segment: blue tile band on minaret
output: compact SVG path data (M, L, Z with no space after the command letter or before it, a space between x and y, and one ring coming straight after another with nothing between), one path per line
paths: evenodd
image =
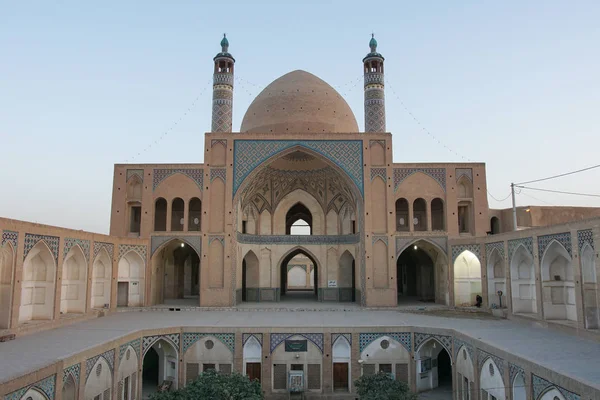
M212 123L211 132L232 132L233 93L234 69L235 58L228 52L229 43L224 33L221 43L222 50L214 58L213 90L212 113Z
M365 132L386 132L385 104L384 83L384 58L381 54L377 52L377 42L373 35L369 44L371 52L363 59L364 69L364 96L365 118Z

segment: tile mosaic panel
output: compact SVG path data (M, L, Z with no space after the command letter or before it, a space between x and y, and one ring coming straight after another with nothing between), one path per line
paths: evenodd
M509 371L510 387L513 387L514 380L516 376L520 373L523 377L524 381L525 379L525 374L523 368L509 362Z
M454 356L456 360L456 358L460 349L464 346L466 349L473 363L474 362L475 362L473 346L471 344L456 338L454 338Z
M114 371L114 365L115 357L114 348L103 353L86 360L86 383L94 366L99 359L102 358L107 362L111 371Z
M90 241L81 239L69 238L65 238L64 240L63 253L63 257L66 257L73 246L78 245L82 250L87 261L89 261L90 255Z
M33 384L22 388L16 391L10 393L4 396L4 400L20 400L26 393L29 389L33 388L41 392L46 396L48 400L54 400L55 396L56 382L56 375L52 375L48 377L37 382Z
M147 256L147 246L143 245L120 244L118 247L118 258L119 260L130 251L134 251L138 253L142 258L145 263Z
M448 353L448 355L452 355L452 337L445 335L439 335L424 333L419 333L415 332L414 337L414 342L415 340L414 347L416 352L419 346L431 338L435 339L442 344Z
M200 234L194 236L151 236L151 257L161 246L170 241L176 239L180 240L186 243L194 249L200 258L202 251L202 238Z
M135 339L125 344L124 344L119 347L119 361L121 361L128 347L130 346L134 349L139 360L141 357L140 353L141 349L141 339Z
M469 251L477 256L478 260L482 261L481 260L481 245L479 244L464 244L460 245L455 245L451 246L452 262L456 261L456 258L465 251Z
M177 173L180 173L192 179L198 186L203 191L203 169L198 168L196 169L154 169L153 174L153 192L163 180Z
M209 243L209 246L212 242L212 241L216 240L220 241L223 246L225 246L225 240L224 235L209 235L208 245Z
M223 182L226 182L226 169L224 168L212 168L210 171L210 179L211 183L214 179L220 178Z
M227 140L225 139L212 139L211 142L211 148L218 144L220 144L227 148Z
M382 146L385 150L386 143L385 145L385 140L370 140L369 143L369 147L371 147L376 144L378 144Z
M339 337L343 337L347 340L351 347L352 343L352 335L349 333L332 333L331 336L331 347L332 345L332 348L336 341Z
M4 246L5 243L11 243L14 252L16 253L18 246L18 232L11 231L7 230L4 230L1 237L0 246Z
M472 168L456 168L455 171L456 181L458 181L462 176L466 176L472 183L473 181Z
M484 351L480 349L477 349L478 359L479 370L481 371L481 369L485 361L489 358L491 358L494 362L500 373L500 374L504 380L504 360L501 358L490 353Z
M374 178L379 176L380 177L382 178L384 182L387 182L387 172L386 168L371 168L371 176L370 178L372 182Z
M244 234L237 232L237 242L247 244L354 244L360 242L360 234L336 235L260 235Z
M59 248L60 239L59 237L34 234L26 233L24 241L24 254L23 258L25 259L32 248L40 241L44 241L52 253L54 257L56 262L58 262Z
M394 190L396 191L399 186L405 179L414 174L420 172L425 174L433 178L442 188L446 192L446 168L394 168L393 172Z
M126 174L126 179L127 181L133 176L137 176L143 183L144 177L144 170L142 169L127 169Z
M489 243L485 244L486 254L486 259L489 259L491 254L493 250L497 250L502 258L505 259L504 242L495 242L493 243Z
M305 271L307 270L307 266L304 264L289 264L288 262L287 269L288 273L293 267L298 267L304 270Z
M359 333L359 351L362 352L370 344L375 340L383 336L390 337L398 342L410 352L412 351L411 346L412 340L410 332L392 333L385 332L381 333Z
M184 353L199 340L205 337L213 337L221 341L233 354L235 349L235 333L183 333L183 353Z
M72 375L74 381L77 386L79 382L81 366L79 363L78 363L68 367L63 370L63 385L65 384L67 380L69 375Z
M556 241L560 244L566 249L572 259L572 252L571 235L568 231L564 233L560 233L540 236L538 236L538 252L540 263L545 251L552 241Z
M590 245L592 249L595 249L594 246L593 232L590 228L586 230L581 230L577 231L577 234L579 251L581 251L586 243Z
M103 249L105 249L112 260L114 256L114 244L110 243L100 242L94 242L94 259L98 256L99 252Z
M580 396L577 394L554 384L545 379L538 376L532 373L532 382L533 400L538 400L544 393L553 388L558 389L565 398L567 400L580 400Z
M363 195L363 156L361 140L296 140L234 140L233 194L235 194L242 183L251 172L266 160L287 149L297 146L306 148L320 154L334 163L344 171L356 185Z
M171 343L178 354L179 352L179 348L180 336L177 332L173 334L160 335L148 336L144 336L142 339L142 358L149 348L157 341L161 339L165 340Z
M441 251L445 254L447 254L447 237L423 237L417 238L413 236L409 237L396 236L396 251L397 257L407 248L411 245L421 240L432 244Z
M255 338L261 345L262 347L263 341L263 334L261 333L255 333L251 334L249 333L245 333L242 335L243 345L252 337L256 337Z
M287 339L294 336L300 336L305 338L310 341L317 346L323 354L323 343L324 339L322 333L272 333L270 336L270 354L274 351L277 346Z
M523 238L511 240L508 241L508 252L509 254L508 256L509 264L512 260L512 258L517 248L521 245L526 249L533 258L533 241L531 237Z
M374 244L378 241L380 240L385 243L386 247L388 244L388 237L386 236L380 236L372 235L372 244Z

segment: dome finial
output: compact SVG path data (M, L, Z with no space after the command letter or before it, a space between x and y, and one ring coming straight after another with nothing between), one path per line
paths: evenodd
M225 53L226 53L228 52L228 48L229 44L228 40L226 37L226 33L223 34L223 38L220 43L220 44L222 48L222 52Z
M370 48L372 53L375 53L376 51L377 46L377 42L375 38L374 37L374 32L372 32L372 37L369 43Z

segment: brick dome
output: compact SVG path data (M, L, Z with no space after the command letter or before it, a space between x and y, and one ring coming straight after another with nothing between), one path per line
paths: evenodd
M249 107L243 119L240 131L257 133L314 132L357 133L359 131L355 116L346 102L338 92L328 84L314 75L301 70L296 70L282 76L271 83L257 96Z

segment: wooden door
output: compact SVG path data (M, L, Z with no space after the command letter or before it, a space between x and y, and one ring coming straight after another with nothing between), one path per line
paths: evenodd
M334 391L348 391L349 387L348 386L348 363L333 363L333 369Z
M118 294L117 302L117 306L124 307L128 306L128 296L129 282L118 282L118 286L117 290Z
M246 363L246 373L250 380L256 380L261 381L261 363Z

